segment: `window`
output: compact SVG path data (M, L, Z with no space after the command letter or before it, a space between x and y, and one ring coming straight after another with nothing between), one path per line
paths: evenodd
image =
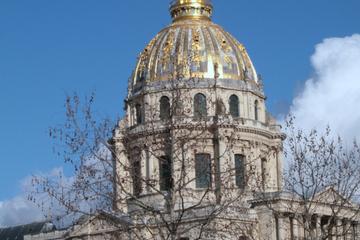
M142 106L140 104L136 104L135 108L136 112L136 123L138 124L142 124L143 122L143 115Z
M243 189L244 187L245 189L245 158L243 155L237 154L235 156L235 170L236 186Z
M238 117L240 116L239 111L239 99L236 95L232 95L231 97L230 95L229 101L229 105L230 113L232 117Z
M207 188L211 186L211 158L210 154L196 154L195 157L196 186L198 188Z
M132 174L133 188L133 192L134 196L138 197L141 194L142 190L142 183L141 164L141 153L140 149L137 148L133 150L132 165Z
M254 104L254 110L255 120L258 121L259 119L259 114L258 110L259 112L258 100L256 100Z
M195 117L200 118L207 116L207 106L206 99L205 95L199 93L195 95L194 100L194 115Z
M166 120L170 118L170 101L168 97L164 96L162 98L161 96L160 103L160 119L162 120Z
M261 159L261 170L262 184L263 190L265 190L266 182L267 178L266 180L266 164L267 160L265 159Z
M160 171L160 190L163 191L168 191L172 189L172 162L170 157L166 156L162 157L161 157L159 161Z

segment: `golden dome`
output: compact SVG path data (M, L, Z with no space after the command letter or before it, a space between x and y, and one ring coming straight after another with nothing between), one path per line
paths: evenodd
M210 0L178 0L171 2L170 11L173 17L173 23L158 33L155 38L151 41L140 55L133 77L133 84L141 82L155 82L159 81L170 80L175 73L181 73L184 79L194 77L209 79L238 80L244 80L249 82L258 83L257 73L243 45L221 27L213 23L210 19L212 10L212 6ZM191 7L194 11L186 11L187 7Z

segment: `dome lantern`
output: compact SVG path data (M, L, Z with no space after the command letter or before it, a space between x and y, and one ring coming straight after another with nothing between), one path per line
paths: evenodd
M211 0L173 0L170 5L170 12L174 22L175 21L176 21L184 19L201 19L210 20L212 15L213 9L212 5Z

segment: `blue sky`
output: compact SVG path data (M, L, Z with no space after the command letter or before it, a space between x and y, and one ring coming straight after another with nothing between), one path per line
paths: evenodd
M115 118L123 115L123 99L126 94L127 81L135 64L137 55L156 33L170 23L168 8L169 0L105 0L34 0L30 1L10 0L0 0L0 162L0 202L10 199L21 193L21 182L29 175L48 171L63 164L52 153L52 145L48 136L47 128L63 121L64 101L65 94L75 91L81 94L87 94L93 91L97 91L97 109L99 114ZM360 0L337 1L321 0L281 0L275 1L253 0L214 0L215 11L213 20L222 26L246 46L258 72L263 75L269 110L275 114L286 113L294 98L304 88L304 82L314 74L309 58L314 54L315 46L326 38L350 36L360 32Z

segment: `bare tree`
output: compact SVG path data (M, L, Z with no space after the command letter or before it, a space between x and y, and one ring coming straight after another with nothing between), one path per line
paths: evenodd
M212 238L227 239L231 236L239 237L256 238L256 219L244 219L249 207L247 201L252 196L253 190L251 186L257 186L263 179L254 166L261 158L256 151L250 153L245 160L240 157L235 165L233 147L240 142L239 137L233 130L241 125L242 119L235 119L226 112L223 101L218 95L217 82L217 66L214 66L215 80L206 87L209 94L205 100L202 96L192 98L194 86L206 82L202 78L191 73L185 64L174 71L164 89L168 94L159 105L163 108L160 112L158 105L144 100L141 94L137 98L127 99L126 106L133 107L135 119L126 118L116 123L109 119L100 119L93 110L94 95L85 99L85 104L81 104L79 95L68 96L66 102L66 123L50 129L50 137L55 141L56 153L73 167L74 175L70 182L64 183L64 176L59 175L57 179L37 176L33 180L36 190L29 197L40 205L44 206L44 199L36 197L44 193L50 196L51 205L65 209L64 215L78 216L82 215L93 216L100 213L112 224L104 236L121 239L131 235L132 239L179 239L184 236L192 235L192 239L207 239ZM241 144L246 148L255 148L254 143L247 141ZM184 79L184 71L188 71L190 78ZM139 82L138 88L145 87L146 82ZM268 153L274 151L274 146L268 146ZM148 168L150 159L155 167ZM193 161L196 155L199 161ZM204 154L212 151L212 155ZM191 109L195 104L198 108ZM142 105L136 105L140 100Z
M284 150L286 162L284 173L284 188L285 192L268 194L260 193L260 201L273 211L276 224L277 237L286 235L289 239L358 239L358 235L360 175L360 149L355 140L352 144L347 144L339 137L335 137L329 126L323 131L312 130L308 131L297 128L295 122L295 117L289 116L285 124L285 130L287 137Z

